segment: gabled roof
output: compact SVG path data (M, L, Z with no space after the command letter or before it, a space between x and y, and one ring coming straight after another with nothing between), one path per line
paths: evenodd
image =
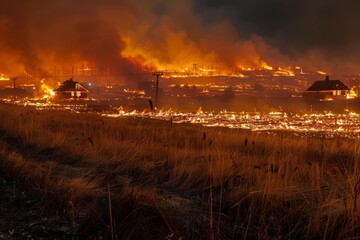
M74 82L72 78L69 79L64 82L57 88L54 91L66 92L71 91L85 92L89 92L89 90L81 84L79 82L75 81Z
M324 91L341 90L349 90L349 88L339 80L330 80L328 75L325 80L320 80L313 83L307 90L308 91Z

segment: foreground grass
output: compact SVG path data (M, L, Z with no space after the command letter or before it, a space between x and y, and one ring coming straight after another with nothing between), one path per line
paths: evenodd
M73 236L89 238L100 235L112 239L180 239L310 238L341 239L360 236L359 215L359 195L360 187L359 164L359 143L355 140L300 137L284 133L273 135L252 133L248 131L213 128L185 125L173 125L169 122L144 119L110 119L91 114L79 114L57 111L37 111L33 109L0 104L0 167L4 175L21 183L25 188L42 196L45 204L44 209L49 213L67 215L74 223Z

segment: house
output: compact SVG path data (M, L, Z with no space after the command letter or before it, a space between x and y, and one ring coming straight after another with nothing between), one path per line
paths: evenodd
M309 87L304 95L305 96L309 96L318 98L322 99L331 98L331 99L336 98L346 97L346 96L349 92L350 89L343 83L339 80L331 80L330 81L329 76L326 76L325 80L320 80L315 82Z
M67 80L60 85L59 87L54 90L55 93L57 98L62 99L86 99L89 91L88 89L78 82L73 80L71 77L69 80Z

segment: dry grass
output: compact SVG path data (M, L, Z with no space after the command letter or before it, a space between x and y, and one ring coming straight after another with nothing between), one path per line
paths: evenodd
M110 183L112 224L114 236L120 238L150 239L159 238L175 239L182 237L186 239L300 238L330 238L341 239L359 236L359 200L360 182L358 161L360 150L359 142L354 140L299 137L284 133L273 135L252 133L247 131L184 125L174 125L169 122L140 119L119 119L105 118L91 114L78 114L56 111L37 111L33 109L0 104L0 124L1 136L0 149L1 167L8 176L43 195L48 210L67 213L74 221L81 217L81 226L74 234L89 236L100 234L110 237L109 209L107 184Z

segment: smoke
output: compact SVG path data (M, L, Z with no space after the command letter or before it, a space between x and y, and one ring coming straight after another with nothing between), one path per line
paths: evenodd
M360 6L360 2L355 0L345 1L329 0L325 1L319 0L305 0L301 1L289 0L252 0L238 1L234 0L220 1L195 0L195 9L202 15L203 21L209 24L216 24L220 21L229 21L236 29L241 39L243 39L255 34L262 37L266 43L277 48L281 55L285 56L293 62L307 66L309 62L321 68L332 68L339 65L352 68L360 63L360 46L358 43L360 39L360 29L356 26L360 20L360 16L358 10Z
M97 67L102 72L109 70L116 73L124 73L133 72L136 66L136 63L122 57L121 53L126 46L120 35L116 23L107 21L102 15L105 7L111 5L105 1L72 1L68 0L60 1L24 1L15 2L0 2L0 46L4 55L17 57L7 58L0 59L0 67L7 69L18 66L28 69L39 69L45 71L50 68L54 67L84 65ZM125 5L120 4L117 8L126 9Z
M195 63L200 67L211 68L261 67L268 64L278 66L300 65L310 69L321 69L330 70L339 65L357 72L357 65L360 61L360 44L360 30L355 26L360 19L360 15L356 12L360 4L354 1L343 3L333 0L326 1L256 0L237 1L233 0L222 1L208 0L176 0L172 1L160 0L137 1L125 0L116 1L108 0L81 0L77 1L61 0L7 1L0 1L0 72L14 72L23 69L37 69L45 72L56 67L87 66L97 68L101 73L110 72L122 75L153 69L178 69L188 67Z
M146 64L153 65L161 68L174 69L178 67L188 67L195 63L199 66L207 68L218 67L216 68L255 67L260 67L267 64L266 56L271 56L277 64L285 59L276 48L268 45L259 35L253 34L246 38L242 38L237 31L236 26L228 19L220 19L214 22L208 22L204 16L197 11L193 0L177 0L170 3L167 1L154 1L147 1L148 7L135 2L132 6L141 18L136 20L135 23L139 31L128 31L123 33L123 36L127 36L127 47L124 53L128 56L142 56L146 60ZM146 22L142 21L144 15Z

